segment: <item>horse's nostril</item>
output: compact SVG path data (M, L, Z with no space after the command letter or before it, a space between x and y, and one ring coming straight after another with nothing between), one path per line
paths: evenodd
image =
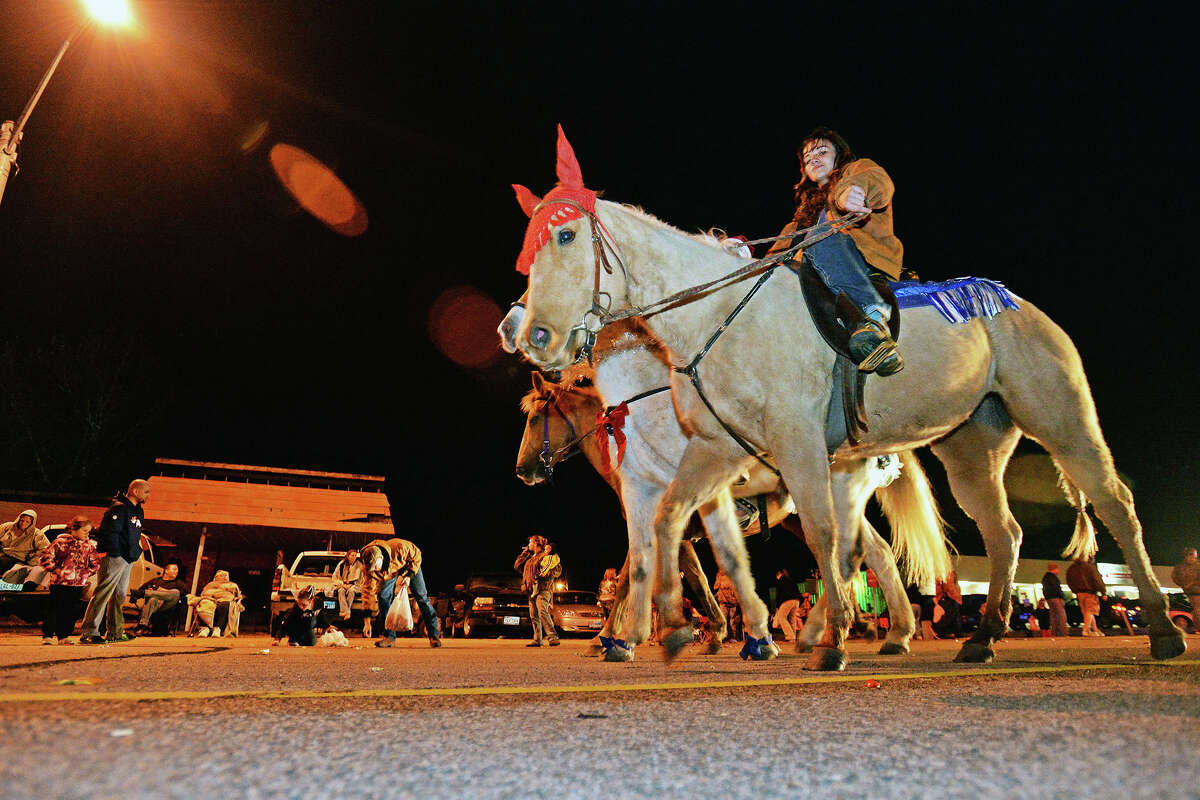
M530 344L534 347L541 349L546 348L550 340L550 333L548 329L541 327L535 327L531 329L530 338Z

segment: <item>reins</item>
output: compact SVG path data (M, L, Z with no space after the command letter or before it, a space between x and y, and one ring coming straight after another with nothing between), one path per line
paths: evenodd
M578 436L569 418L558 406L556 401L552 397L545 400L544 411L548 411L551 407L566 423L573 438L565 444L550 452L548 430L548 412L544 420L544 433L543 450L539 457L547 473L548 478L552 476L554 468L579 452L579 445L607 423L602 421ZM670 385L643 391L613 406L606 406L602 414L605 419L617 408L629 405L642 399L670 390Z

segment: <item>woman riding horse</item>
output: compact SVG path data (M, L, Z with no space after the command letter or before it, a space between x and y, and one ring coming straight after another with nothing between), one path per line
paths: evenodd
M902 266L903 246L893 231L892 199L894 185L883 168L870 159L856 158L848 144L836 131L818 127L805 138L798 151L803 173L795 188L796 211L793 220L782 229L781 236L815 227L808 238L822 235L844 214L865 213L870 215L857 224L806 246L803 254L834 293L845 293L864 316L850 336L850 349L860 370L886 376L903 370L903 363L887 325L891 312L867 276L874 269L898 280ZM786 250L794 244L790 237L777 241L770 253Z

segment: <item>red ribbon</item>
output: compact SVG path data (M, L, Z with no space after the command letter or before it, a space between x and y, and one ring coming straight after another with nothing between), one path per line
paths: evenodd
M625 451L626 437L623 431L623 426L629 412L627 403L623 402L606 413L603 409L597 413L597 421L595 437L600 449L601 461L605 474L609 474L614 470L610 460L609 445L609 435L615 440L617 448L617 455L616 468L620 468Z

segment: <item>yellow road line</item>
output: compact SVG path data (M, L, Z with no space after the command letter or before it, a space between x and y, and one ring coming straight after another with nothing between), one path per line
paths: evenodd
M331 690L257 690L102 691L12 692L0 694L0 703L113 700L136 701L163 700L195 700L229 698L280 699L379 698L578 694L796 686L831 683L849 683L868 680L893 681L1008 675L1127 670L1142 667L1183 667L1200 665L1200 660L1190 659L1185 661L1091 664L1051 665L1028 667L967 668L932 672L811 675L792 678L655 683L550 686L515 686Z

